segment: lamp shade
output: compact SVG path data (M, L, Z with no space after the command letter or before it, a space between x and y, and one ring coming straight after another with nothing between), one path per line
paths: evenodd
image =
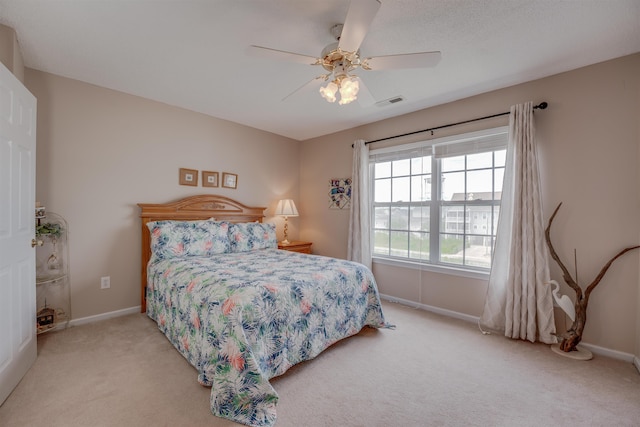
M283 216L288 217L298 217L298 212L296 208L295 204L292 199L284 199L279 201L276 208L275 215Z

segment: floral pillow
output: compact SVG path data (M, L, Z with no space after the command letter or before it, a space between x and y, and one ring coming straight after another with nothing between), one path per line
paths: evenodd
M235 224L230 224L229 231L229 237L231 248L231 252L242 252L260 249L277 248L277 242L275 224L257 223L237 223Z
M210 220L194 221L168 221L147 222L151 235L151 248L153 256L162 259L178 257L199 256L209 256L229 252L230 247L228 222L218 222Z

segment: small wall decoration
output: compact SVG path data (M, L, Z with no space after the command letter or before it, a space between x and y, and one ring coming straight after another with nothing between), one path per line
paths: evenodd
M235 189L236 187L237 189L237 174L228 173L223 171L222 176L222 187Z
M218 181L219 173L217 172L206 171L202 171L202 186L205 187L217 187L219 186Z
M352 181L351 178L332 178L329 182L329 209L345 209L350 207L351 193L351 185Z
M198 170L188 169L184 168L179 168L179 185L198 186Z

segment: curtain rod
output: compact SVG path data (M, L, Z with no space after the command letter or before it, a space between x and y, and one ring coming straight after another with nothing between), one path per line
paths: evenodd
M432 131L468 123L483 120L497 117L510 114L510 112L504 112L500 113L491 115L468 120L450 124L435 127L393 136L383 138L365 142L366 145L373 143L406 136L412 135L420 133ZM548 107L548 102L542 102L532 108L544 110Z

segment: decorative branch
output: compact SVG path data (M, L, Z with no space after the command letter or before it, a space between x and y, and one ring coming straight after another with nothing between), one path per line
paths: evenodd
M608 262L601 270L598 275L593 281L587 288L585 292L584 298L587 302L590 295L594 288L599 284L603 277L614 261L626 253L632 250L640 248L640 245L635 245L637 246L628 247L622 250L616 255L611 259Z
M545 236L547 244L549 248L551 257L557 262L561 269L563 273L563 277L565 281L576 293L577 297L581 297L582 293L582 290L575 280L574 280L569 271L565 266L556 252L552 244L550 236L550 231L552 223L562 204L562 202L557 206L549 220L547 228L545 230Z
M551 257L557 262L563 273L563 277L565 281L576 293L575 306L575 319L570 329L565 333L561 335L563 338L559 348L566 352L574 351L581 340L586 321L586 315L589 298L591 293L600 282L614 261L629 251L640 248L640 245L625 248L619 252L607 262L593 281L589 285L583 295L583 292L577 281L577 270L575 281L553 247L550 236L550 231L552 223L562 204L561 202L555 210L549 220L545 233L546 242L549 248Z

